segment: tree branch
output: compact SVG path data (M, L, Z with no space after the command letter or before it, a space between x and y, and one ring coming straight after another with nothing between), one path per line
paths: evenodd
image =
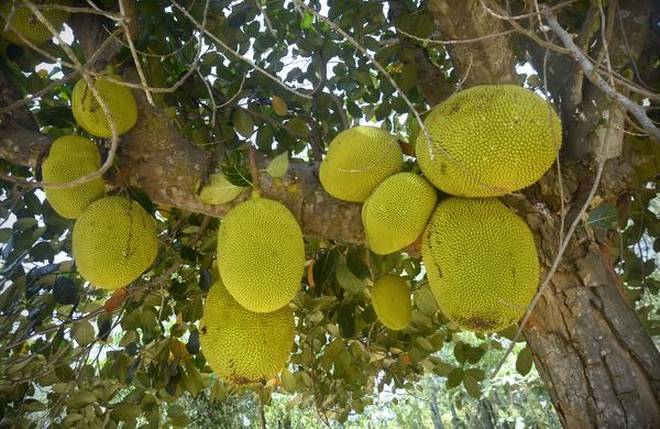
M138 122L132 130L123 136L117 156L118 172L112 180L115 184L140 187L156 205L168 206L216 217L221 217L238 203L249 198L251 190L245 192L235 200L225 205L210 205L202 203L195 193L195 189L205 176L211 153L199 148L180 134L169 118L158 109L145 103L143 93L135 91L138 102ZM352 243L364 243L364 238L360 213L361 205L334 199L323 190L318 179L317 166L293 159L290 163L289 171L282 179L274 179L266 174L260 174L260 187L263 196L280 201L292 211L306 236ZM0 142L0 156L13 164L36 168L40 155L51 140L46 136L19 126L0 126L0 131L4 136ZM262 169L269 161L261 155L256 161Z
M553 13L549 9L544 9L543 12L547 22L550 27L568 49L571 56L580 66L588 80L597 87L609 97L614 100L635 117L646 132L657 140L660 140L660 132L651 119L647 116L646 112L641 106L619 92L607 83L597 72L593 64L573 41L569 33L561 27Z

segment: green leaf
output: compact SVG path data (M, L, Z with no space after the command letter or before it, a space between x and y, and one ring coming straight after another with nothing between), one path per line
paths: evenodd
M271 102L273 110L277 115L282 116L286 116L288 112L288 110L286 102L280 97L276 95L273 95Z
M300 24L300 28L304 30L307 29L311 28L313 23L314 17L314 15L307 11L305 11L301 19Z
M285 175L289 165L288 152L283 152L271 160L266 170L269 175L274 178L280 178Z
M123 421L127 421L135 419L141 414L141 409L138 405L126 403L121 403L112 408L111 417L116 420Z
M55 281L52 292L54 298L57 303L64 305L72 305L76 303L78 299L78 289L75 283L71 279L67 277L59 276Z
M84 321L76 322L71 331L73 337L80 346L85 346L91 344L95 339L95 331L92 325L89 321L85 320Z
M429 317L433 317L437 312L437 306L435 298L429 286L425 285L415 291L414 296L414 300L415 306L419 309L422 314Z
M590 212L587 223L594 228L609 229L614 229L617 227L619 214L617 208L610 204L602 204Z
M481 387L478 381L474 377L473 375L466 371L463 377L463 384L466 390L471 397L477 399L481 397Z
M432 352L436 349L435 348L431 342L427 339L423 337L417 337L415 341L422 349L428 352Z
M350 271L347 265L346 257L342 255L338 260L335 273L336 279L338 283L341 287L347 291L354 293L358 293L365 287L362 281Z
M530 347L524 347L518 354L516 361L516 369L520 374L524 376L528 374L532 367L533 359Z
M462 342L459 342L455 344L454 349L454 356L459 363L465 363L467 359L468 355L467 354L467 349L468 345Z
M447 378L447 388L451 389L460 385L463 380L463 372L461 368L456 368L450 372Z
M248 111L242 108L235 108L232 119L234 127L239 134L244 137L247 138L251 136L253 132L254 128L254 123L252 118Z
M288 368L284 368L281 373L281 381L283 386L288 392L292 393L296 391L298 386L297 385L297 381L295 376L291 372Z
M97 402L97 398L92 392L86 391L77 391L70 395L68 399L66 404L69 408L73 409L77 409L85 407L88 405L93 404Z
M244 187L237 186L232 183L221 173L218 173L210 175L208 184L203 187L199 195L199 199L205 204L218 205L228 203L238 197L245 189Z

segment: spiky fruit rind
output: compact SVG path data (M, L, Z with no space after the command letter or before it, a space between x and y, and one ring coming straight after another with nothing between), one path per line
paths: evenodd
M218 233L218 269L224 285L235 300L248 310L256 312L269 312L274 311L288 304L298 292L305 261L304 243L301 229L290 211L279 202L264 198L253 198L239 204L230 210L222 220Z
M497 199L475 199L449 198L438 205L422 237L422 257L428 276L429 283L439 307L446 317L465 329L477 332L492 332L501 330L511 325L523 316L538 287L539 265L533 235L525 222Z
M94 80L94 85L101 98L106 103L118 135L124 134L134 126L137 120L137 106L136 101L129 88L108 80L107 77L117 80L122 80L118 75L109 75L105 77L101 77ZM88 86L84 79L80 79L74 87L72 95L72 112L77 123L88 132L96 137L108 138L113 137L108 119L98 100Z
M97 171L100 167L100 156L97 148L90 140L74 135L60 137L52 144L48 156L42 164L42 172L43 180L47 183L67 183ZM44 190L48 201L54 210L62 217L73 219L77 219L91 203L103 197L105 190L103 179L97 178L80 185L69 188L55 188L46 186Z
M365 202L362 209L362 218L369 247L375 253L383 255L400 250L414 243L423 231L432 213L437 201L437 193L429 182L417 174L404 172L393 175L383 181L373 192Z
M403 163L402 153L396 138L385 130L368 126L357 126L341 132L333 139L319 169L319 177L324 190L337 199L355 202L364 202L374 189L386 178L401 171Z
M409 325L412 315L412 306L409 287L405 280L399 276L387 275L376 280L371 290L372 303L376 314L380 322L385 326L393 330L403 330Z
M484 85L470 88L451 97L432 110L424 121L432 144L422 131L417 136L416 151L418 162L424 174L437 188L452 195L468 197L482 197L502 195L527 187L538 180L551 166L561 145L561 122L549 102L529 90L513 85Z
M276 375L285 365L289 358L294 340L294 324L293 313L290 307L286 306L270 313L258 313L249 311L236 302L219 281L211 287L206 300L200 327L200 345L209 366L220 376L235 384L243 384L268 380Z
M2 5L0 5L0 12L2 16L7 17L11 14L11 24L12 30L4 31L0 31L0 36L14 44L22 46L26 45L16 33L20 33L26 39L35 45L39 45L53 38L53 34L47 27L47 26L36 17L27 6L22 5L20 0L15 1L15 7L12 13L12 2L4 0ZM42 9L41 11L45 18L52 24L55 29L59 30L64 22L69 16L68 12L54 9ZM3 30L6 25L6 21L0 16L0 25ZM67 4L64 2L57 2L47 1L40 3L45 4L51 3L58 4Z
M128 285L139 277L153 262L157 254L158 246L154 220L139 203L117 196L109 196L96 201L89 206L76 221L73 231L73 256L79 272L87 281L100 288L115 289Z
M57 138L51 145L49 152L49 157L54 156L76 156L91 160L92 161L100 166L101 162L101 157L97 146L91 140L78 135L72 134Z

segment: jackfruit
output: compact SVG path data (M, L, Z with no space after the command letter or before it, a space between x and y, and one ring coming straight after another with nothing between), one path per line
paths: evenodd
M375 312L380 322L389 329L396 330L403 330L409 325L412 315L412 307L409 287L405 280L399 276L387 275L376 280L371 290L372 302Z
M137 105L134 96L129 88L113 82L104 77L94 79L94 84L100 96L105 102L109 110L111 118L115 126L118 135L124 134L134 126L137 120ZM91 134L98 137L107 138L113 137L108 119L98 100L88 86L85 80L81 78L74 87L72 95L72 110L74 118L79 125ZM122 82L119 76L112 74L107 76Z
M289 210L279 202L261 197L256 197L241 203L230 210L222 220L218 233L218 269L224 285L235 300L246 309L255 312L271 312L283 307L293 299L299 289L305 261L304 241L300 227Z
M128 285L139 277L153 262L157 254L158 246L154 220L139 203L117 196L109 196L96 201L89 206L76 221L73 231L73 254L79 273L88 281L98 288L115 289Z
M523 316L537 289L539 277L539 265L533 235L525 222L497 199L466 199L453 197L441 202L435 211L422 237L422 257L428 276L429 284L440 309L446 317L465 329L477 332L492 332L501 330L511 325Z
M468 197L482 197L503 195L526 187L537 181L551 166L561 145L561 124L557 115L548 102L531 91L514 85L486 85L476 86L456 94L439 105L430 112L424 122L430 136L431 146L424 132L418 133L416 145L417 160L424 174L437 188L452 195Z
M54 37L52 33L40 19L35 16L27 6L24 6L20 0L13 0L14 8L12 13L12 0L0 5L0 28L4 29L6 26L6 19L10 17L12 30L4 31L0 31L0 36L14 44L22 46L26 45L17 34L18 32L26 39L35 45L39 45ZM69 16L68 12L54 9L41 9L42 14L56 30L60 30L64 22ZM53 4L66 5L65 2L44 1L35 3L44 5Z
M326 156L321 163L319 171L320 181L325 191L335 198L346 201L359 202L365 201L377 185L390 176L401 171L403 163L402 153L396 138L388 132L378 128L366 126L358 126L342 131L334 138L329 146Z
M423 231L432 213L437 201L436 191L428 181L416 174L404 172L396 174L386 179L379 185L365 202L362 209L362 219L368 244L373 252L382 255L398 251L414 243Z
M283 369L289 358L294 341L294 321L292 309L288 305L270 313L255 313L244 308L232 298L221 282L217 282L212 285L207 296L200 326L200 345L209 366L220 376L235 384L244 384L252 382L263 382L275 376Z
M90 140L74 135L62 136L54 141L50 149L49 154L42 164L42 173L44 182L59 183L66 183L95 172L100 169L100 157L98 149ZM60 188L44 187L47 200L56 212L64 218L77 219L87 207L93 202L104 196L105 190L103 179L101 177L71 188Z

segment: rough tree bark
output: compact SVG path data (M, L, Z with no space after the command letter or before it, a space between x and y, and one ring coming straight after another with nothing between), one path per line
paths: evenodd
M627 301L614 269L608 237L597 237L587 229L579 228L560 266L523 332L533 352L536 365L548 388L563 425L567 427L658 427L660 423L660 355ZM628 144L619 131L624 117L613 114L616 110L598 91L583 80L572 62L565 57L550 57L556 77L548 76L550 89L560 103L565 135L563 172L568 225L583 202L593 179L599 145L607 135L618 150L609 154L598 197L614 202L626 191L636 166L649 160ZM141 102L139 125L122 139L118 156L118 173L111 178L118 184L129 184L141 187L155 203L220 217L233 205L247 197L247 192L229 206L203 205L194 195L195 184L204 180L212 161L207 153L182 137L162 112ZM359 205L338 201L325 194L319 185L315 165L293 162L288 174L281 180L273 180L262 174L262 189L265 196L280 200L296 215L306 235L354 243L364 243ZM535 233L542 264L546 271L556 255L560 234L560 205L555 171L551 171L536 185L524 191L524 196L506 197L506 201L525 217ZM512 39L503 37L450 48L449 53L466 85L511 82L515 79ZM509 29L508 25L485 12L479 0L429 0L427 4L443 38L473 38ZM16 164L37 167L49 141L20 112L0 119L0 156ZM641 51L648 25L649 1L627 1L621 17L624 24L636 30L627 32L629 47L622 47L622 37L611 36L613 65L619 67L619 52L625 52L625 59ZM530 57L539 70L545 52L529 48ZM602 115L610 113L609 134L598 128ZM15 99L0 91L0 100L4 106ZM440 101L436 93L428 97L433 103ZM570 75L570 82L562 82L558 77ZM580 106L584 108L577 115L575 109Z

